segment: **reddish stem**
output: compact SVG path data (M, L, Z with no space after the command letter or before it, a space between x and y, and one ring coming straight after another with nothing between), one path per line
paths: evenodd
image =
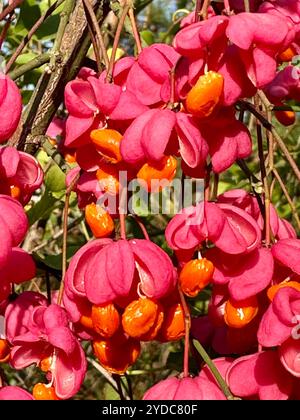
M22 0L15 0L5 8L1 14L0 12L0 21L4 19L7 15L11 14L14 10L16 8L24 1Z
M201 13L200 15L201 10L202 0L198 0L196 1L195 16L195 22L199 22L201 19Z
M28 33L23 39L11 57L6 66L6 73L8 73L14 63L34 34L41 25L53 12L57 7L63 3L63 0L58 0L39 18L32 27Z
M112 83L113 79L113 71L116 54L120 39L122 31L128 11L129 11L130 7L129 5L125 5L124 7L117 27L113 45L112 50L112 52L107 72L106 81L110 83Z
M139 55L142 51L142 47L140 35L138 30L136 21L133 9L131 7L128 12L130 20L135 41L137 47L137 51Z
M103 58L105 65L106 69L108 68L109 64L109 60L106 49L105 45L96 15L91 4L89 0L83 0L84 5L85 9L88 13L91 23L94 28L96 34L94 37L96 41L94 50L96 46L95 54L96 56L96 49L97 51L97 55ZM100 64L97 63L99 66ZM92 33L92 28L91 31Z
M9 29L11 22L11 17L5 24L2 30L0 37L0 50L2 47L2 45L6 37L8 29Z
M212 0L204 0L202 8L200 13L204 20L206 20L208 16L208 9L210 5L211 1Z
M229 0L224 0L224 7L226 12L230 12L230 7Z
M134 217L142 232L145 238L145 239L150 240L147 230L140 217L138 216L134 216Z
M178 286L179 293L181 302L183 308L185 325L185 331L184 352L184 361L183 365L184 365L183 375L185 378L190 376L189 375L189 348L190 328L191 320L190 316L190 312L183 293L180 287Z

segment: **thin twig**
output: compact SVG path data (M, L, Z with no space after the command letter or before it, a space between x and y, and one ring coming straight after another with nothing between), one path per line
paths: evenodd
M124 6L121 16L119 20L113 44L111 56L108 68L106 77L106 81L110 83L113 81L113 71L116 54L120 39L122 31L125 21L127 14L131 6L127 4L127 5Z
M92 43L95 56L97 69L98 73L100 74L102 70L101 61L101 53L99 49L97 41L93 31L93 25L88 10L86 6L86 3L88 3L88 0L87 1L83 0L83 5L85 12L88 24L88 27L91 40Z
M0 21L4 19L7 15L11 14L23 1L24 0L15 0L5 8L1 14L0 12Z
M65 276L67 268L67 246L68 224L68 214L69 210L70 198L72 192L80 176L79 172L72 180L66 191L65 198L65 202L63 216L63 236L62 259L62 277L58 296L57 303L59 305L61 304L63 295L64 288L64 284Z
M219 174L215 173L214 172L213 179L213 187L211 195L211 200L214 201L215 201L218 195L219 176Z
M195 14L195 22L199 22L201 19L201 13L200 15L201 10L202 0L198 0L196 1Z
M260 196L256 190L255 185L261 183L261 182L252 172L248 167L244 160L239 158L236 162L242 170L249 180L252 190L253 194L254 194L260 209L260 211L263 217L264 217L265 211L264 204Z
M13 16L10 16L7 21L6 21L4 26L1 32L0 39L0 51L2 47L2 45L6 37L7 33L12 21Z
M132 383L131 380L130 376L126 373L125 372L125 376L128 386L128 395L130 400L134 400L133 393Z
M103 38L99 25L98 21L92 6L89 0L83 0L83 2L87 10L96 33L96 38L99 48L99 52L102 54L100 54L104 61L106 69L108 69L109 63L109 59L107 53L107 52Z
M15 62L18 57L21 53L32 37L44 21L66 0L58 0L52 5L51 5L47 11L38 19L28 33L23 39L16 49L8 62L6 66L6 73L8 73L10 69Z
M29 71L40 67L45 64L49 62L51 56L50 53L45 53L38 56L26 63L14 69L10 72L9 71L9 75L12 80L16 80L17 79Z
M262 185L263 183L264 197L264 206L265 210L264 217L264 227L266 247L270 245L271 232L270 221L270 198L269 189L266 170L263 146L262 127L260 122L257 118L256 124L257 128L257 133L258 153L260 166ZM257 109L259 106L259 99L258 97L255 97Z
M261 122L263 126L273 134L274 139L278 145L282 152L286 158L292 169L299 182L300 182L300 171L295 161L289 151L284 142L275 128L265 117L261 112L256 109L254 105L246 101L239 101L238 103L243 107L247 109ZM268 106L267 101L263 105Z
M29 252L32 253L36 252L50 244L58 239L63 236L63 229L60 230L60 231L53 235L50 239L43 242L38 245ZM68 231L72 230L75 226L76 227L84 218L83 214L76 219L71 222L68 226Z
M142 52L142 47L140 35L138 30L134 12L132 7L131 9L130 7L128 14L130 19L132 30L137 48L138 55L139 54Z
M125 396L124 395L122 386L121 382L121 378L120 375L116 374L112 374L113 378L115 381L117 385L117 391L119 395L121 400L126 400Z
M202 8L200 12L200 15L204 18L202 19L206 20L208 16L208 9L210 5L211 1L212 0L204 0Z
M183 293L179 285L178 284L178 288L181 302L183 309L184 314L185 332L184 348L183 375L185 378L189 377L189 347L190 331L191 321L190 312L186 301Z
M249 13L250 11L250 4L249 0L244 0L244 4L245 12Z
M149 240L149 236L147 230L140 217L136 215L134 215L134 218L137 223L139 226L145 238L145 239Z
M47 271L46 270L45 276L46 284L46 288L48 304L50 305L51 303L51 288L49 272Z
M117 384L110 373L97 362L91 358L89 356L87 359L90 364L98 371L100 372L112 387L117 393L118 391Z
M298 229L300 230L300 221L296 206L295 205L283 181L280 175L276 169L277 168L273 168L272 171L286 198L289 204L293 215L297 224Z

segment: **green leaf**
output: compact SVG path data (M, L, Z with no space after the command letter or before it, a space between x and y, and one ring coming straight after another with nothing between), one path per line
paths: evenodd
M30 30L35 23L41 16L41 12L40 7L35 3L38 3L34 0L25 0L22 4L20 10L19 18L16 26L15 29L16 32L23 32L25 28L27 31Z
M45 219L51 212L53 208L58 199L54 197L50 191L46 190L43 195L41 199L31 208L29 210L27 213L30 225L34 224L37 220L41 219Z
M36 258L41 261L46 265L51 268L57 270L61 270L62 264L62 253L55 255L49 255L43 256L39 254L35 254L35 258ZM69 261L72 257L78 250L80 247L80 245L74 245L67 247L67 261Z
M104 396L104 400L119 400L120 398L119 394L114 390L110 384L106 383L104 386L103 391Z
M43 25L37 30L36 35L40 40L45 38L48 42L51 38L52 40L56 34L60 19L59 15L55 15L48 18L46 24Z
M145 31L141 31L140 34L142 39L148 46L153 44L155 41L154 34L149 30L143 30Z
M47 172L45 178L45 183L46 189L47 189L53 193L60 193L59 197L65 189L66 187L66 176L62 170L55 164L55 165L51 166L49 170ZM56 196L58 195L54 194L52 195Z

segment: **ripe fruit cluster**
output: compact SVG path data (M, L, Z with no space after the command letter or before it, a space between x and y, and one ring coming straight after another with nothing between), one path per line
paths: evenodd
M295 336L295 324L300 308L300 242L292 225L280 216L270 200L268 184L262 194L236 189L218 195L216 187L211 197L209 193L211 173L216 177L238 160L239 164L252 153L252 136L243 121L244 110L252 111L258 119L258 141L262 122L269 129L276 118L283 125L292 125L297 117L287 101L300 99L300 72L292 60L300 48L300 0L250 1L251 12L244 12L242 1L232 0L219 3L208 11L208 18L198 21L198 14L192 13L184 19L172 45L154 44L145 48L135 57L123 57L114 64L111 83L107 68L101 74L85 67L65 88L66 120L54 119L47 132L52 142L72 166L67 175L67 187L75 189L79 206L94 237L74 254L65 273L59 293L47 299L44 294L25 290L17 296L12 287L35 277L35 264L32 257L19 247L27 232L28 224L24 209L43 182L43 171L35 158L8 146L0 149L0 224L2 235L0 247L0 313L5 317L5 331L0 338L0 363L8 363L17 370L35 364L45 375L45 383L34 384L31 394L13 385L0 388L0 399L19 399L54 400L71 398L80 390L87 368L86 356L82 344L89 344L102 367L112 374L122 375L138 360L143 342L155 341L162 343L185 339L183 374L160 382L146 392L144 399L225 399L230 392L237 397L256 399L299 399L300 370L299 363L300 343ZM128 180L136 179L148 193L158 193L175 178L178 169L184 177L206 179L205 200L184 210L169 221L164 235L173 258L145 235L145 239L126 238L125 214L107 205L106 197L114 197L120 210L125 186L120 182L120 173L126 172ZM1 144L9 139L17 128L22 110L21 98L17 86L8 76L0 76ZM212 349L219 357L212 361L224 380L218 382L206 365L196 377L190 376L188 368L189 338L198 340L203 350ZM207 314L190 318L189 303L204 291L210 295ZM267 106L268 122L261 110L262 105ZM62 143L57 144L56 135L62 136ZM120 236L115 222L119 219ZM267 181L262 169L263 182Z

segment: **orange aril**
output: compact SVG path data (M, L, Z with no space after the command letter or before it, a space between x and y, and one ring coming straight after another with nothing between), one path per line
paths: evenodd
M290 62L296 54L296 50L291 46L289 47L278 55L278 57L279 61L284 62Z
M114 335L118 329L120 324L120 317L119 313L113 303L102 305L93 305L92 310L91 317L93 325L93 329L99 334L104 337L108 338Z
M164 312L162 307L160 304L160 310L158 311L156 319L153 325L149 330L147 333L143 334L140 338L141 341L150 341L155 340L159 333L161 327L163 323L164 317Z
M49 372L51 368L52 360L52 356L47 356L42 359L39 364L40 369L44 372Z
M228 300L225 305L224 319L226 323L229 327L236 328L242 328L248 324L254 319L258 312L258 305L257 298L255 296L239 301Z
M37 383L34 387L32 393L33 396L35 400L59 400L58 396L56 395L54 387L41 383Z
M213 112L218 104L221 96L223 92L224 82L223 76L219 73L212 71L210 71L200 77L196 83L189 92L186 99L185 106L186 110L190 113L200 118L206 118L210 116Z
M18 186L14 185L10 185L10 194L12 198L19 199L21 195L21 190Z
M160 181L165 180L167 186L171 180L175 177L177 165L177 160L172 156L165 156L159 162L146 163L142 166L137 174L137 179L146 181L141 183L142 186L146 185L147 191L156 192L161 191L164 187ZM150 181L155 180L155 183Z
M85 218L87 223L91 229L93 235L97 238L101 238L109 236L114 230L114 223L112 218L108 212L104 210L101 206L94 204L96 203L91 203L86 206L85 211Z
M100 181L101 187L104 191L113 195L118 194L120 186L119 177L119 172L120 170L119 165L113 165L102 162L101 167L97 170L96 175L97 179Z
M112 373L120 374L124 374L130 365L131 366L136 361L140 353L140 342L130 337L127 337L123 332L119 332L112 337L108 339L101 339L93 341L93 346L94 352L100 363L107 370Z
M296 120L296 115L294 111L292 110L278 110L274 112L277 119L282 125L287 126L294 124Z
M207 286L212 279L214 268L213 263L205 258L191 260L185 264L179 275L179 282L181 289L183 293L190 297L194 297L203 289Z
M155 337L162 324L164 315L161 305L150 298L143 297L133 301L126 307L124 312L122 316L122 325L125 332L130 336L134 338L137 338L143 341L149 341Z
M90 137L95 146L97 150L104 158L107 162L115 164L121 162L122 158L120 151L120 144L122 136L118 131L111 129L97 129L90 132Z
M185 332L185 327L184 312L181 303L176 303L166 309L164 321L160 329L159 334L159 340L164 342L167 341L174 341L178 340L184 336Z
M79 323L84 327L88 329L93 329L93 324L91 316L92 310L91 306L80 309L82 310L81 311L81 316L79 320Z
M274 298L279 289L287 287L293 288L294 289L300 291L300 283L295 281L287 281L289 282L284 282L271 286L267 291L267 295L271 302Z
M66 162L70 164L75 163L76 161L76 152L72 153L74 154L70 153L66 153L64 156Z
M10 347L6 339L0 339L0 363L4 363L9 361L10 357Z

